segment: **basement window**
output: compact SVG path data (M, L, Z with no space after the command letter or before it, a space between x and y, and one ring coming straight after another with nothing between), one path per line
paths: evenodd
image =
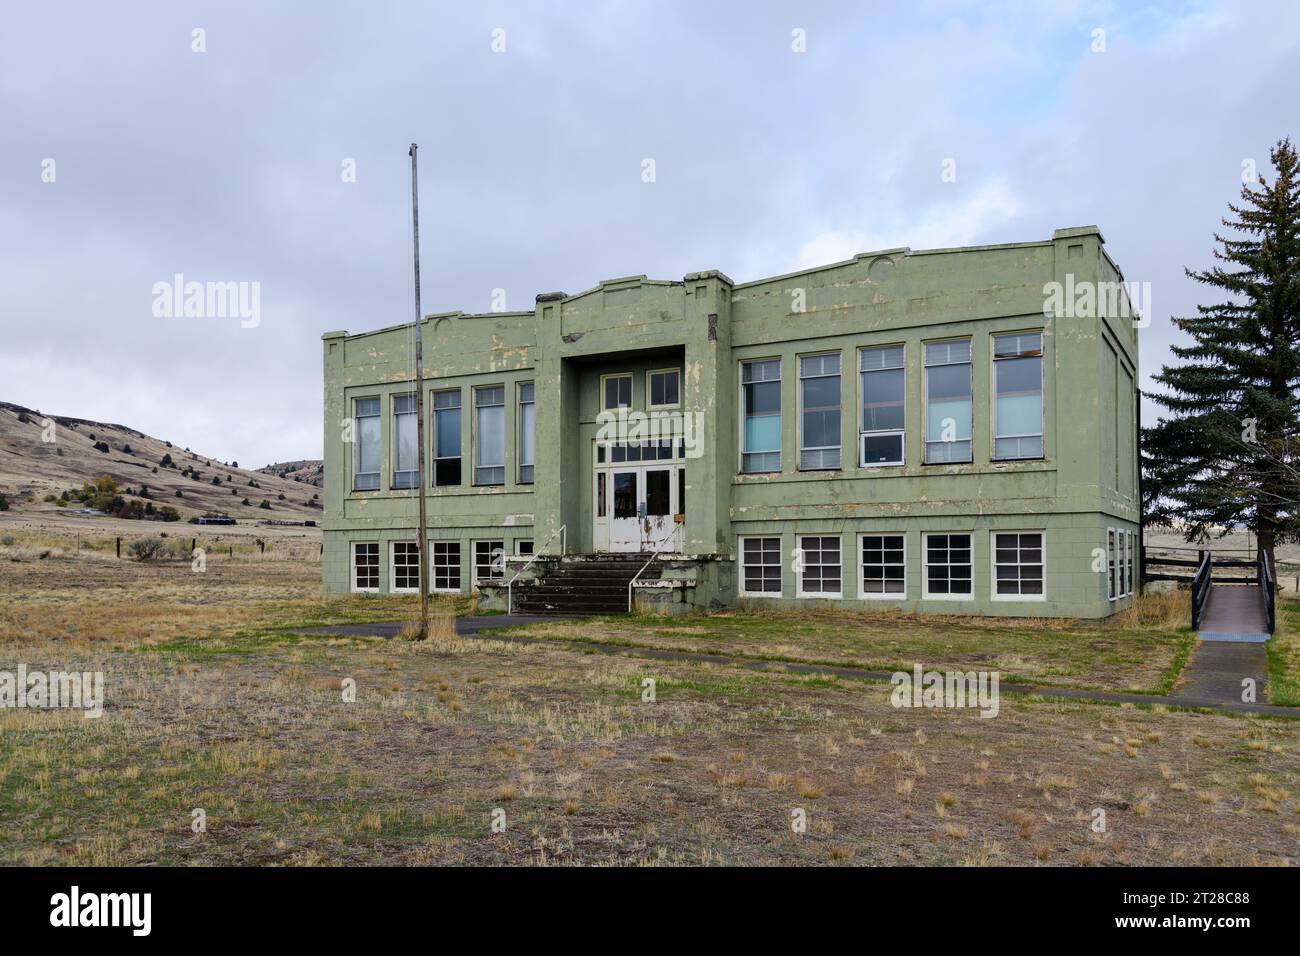
M1023 600L1044 600L1044 539L1043 533L995 532L993 536L994 570L994 600L1018 599Z
M354 490L363 491L379 489L380 465L380 399L376 397L354 400Z
M972 596L972 534L926 533L923 542L925 599L964 599Z
M375 542L354 542L352 547L353 563L353 592L377 592L379 588L379 544Z
M740 542L741 574L741 596L764 597L782 597L782 575L781 538L775 537L741 537Z
M799 597L840 598L842 591L841 543L839 536L801 536L799 542L802 571L799 577Z
M419 592L420 585L418 543L414 541L394 541L392 545L391 563L393 578L391 590L395 592Z
M862 597L872 599L902 598L905 593L905 538L903 534L867 535L861 536L861 555Z
M474 559L475 583L490 583L504 579L504 542L500 540L475 542Z
M461 555L459 542L435 541L432 545L432 575L433 591L443 593L459 593L461 589Z

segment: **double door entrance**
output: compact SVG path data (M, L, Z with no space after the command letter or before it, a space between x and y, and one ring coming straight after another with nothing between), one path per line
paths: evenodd
M685 464L678 462L597 465L595 472L594 546L597 551L628 552L679 551L684 518Z

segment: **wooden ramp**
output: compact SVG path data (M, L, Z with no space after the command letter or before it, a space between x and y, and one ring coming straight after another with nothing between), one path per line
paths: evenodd
M1260 587L1254 584L1213 584L1199 623L1198 636L1204 641L1266 642L1270 637L1263 596Z

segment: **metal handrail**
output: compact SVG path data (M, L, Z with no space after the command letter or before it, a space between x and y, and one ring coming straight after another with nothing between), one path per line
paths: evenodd
M655 550L629 582L628 587L628 613L632 612L633 606L632 591L635 583L647 567L652 563L662 550L667 541L675 537L676 531L675 526L659 543Z
M1194 578L1191 590L1191 607L1192 627L1194 631L1199 629L1200 620L1210 593L1212 577L1212 552L1204 549L1201 553L1200 563Z
M513 613L512 590L514 581L531 566L542 554L545 548L554 538L558 534L562 536L561 557L567 550L567 523L562 525L551 534L543 543L540 549L536 549L528 562L516 572L507 585L508 600L507 613Z
M1258 573L1261 590L1261 595L1264 601L1267 626L1269 634L1274 633L1276 624L1275 617L1275 594L1276 590L1275 573L1269 561L1267 552L1261 550L1258 557L1259 565Z

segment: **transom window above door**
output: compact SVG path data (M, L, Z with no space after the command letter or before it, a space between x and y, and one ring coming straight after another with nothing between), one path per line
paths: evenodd
M608 375L603 377L602 382L602 410L609 410L621 408L630 408L632 404L631 396L633 375L629 374Z
M677 407L680 403L680 369L666 369L647 372L647 386L648 404L650 408Z

